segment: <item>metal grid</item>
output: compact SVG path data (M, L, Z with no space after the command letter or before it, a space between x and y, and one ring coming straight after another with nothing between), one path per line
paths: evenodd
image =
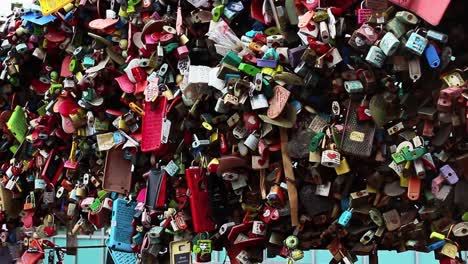
M87 235L78 235L78 240L98 240L100 245L104 245L105 241L108 237L105 233L105 229L101 229L91 236ZM211 264L217 264L230 263L229 258L224 259L221 252L216 251L213 252ZM322 264L317 261L318 257L318 251L312 250L308 252L310 252L311 256L311 262L309 261L295 262L299 264L303 263L312 264ZM415 251L414 258L414 264L426 264L421 259L421 253ZM71 256L73 263L65 263L68 264L88 264L84 262L80 262L79 253L75 256ZM269 264L282 264L286 263L286 260L279 261L273 260L267 260L262 263ZM56 239L66 239L66 235L62 233L51 238L54 243ZM102 264L105 263L105 259L107 254L107 248L105 247L101 249L102 251ZM361 264L369 264L369 258L363 255ZM465 250L462 254L462 258L466 260L468 256L468 252ZM267 259L267 253L268 252L264 251L264 259ZM404 264L410 264L409 262ZM96 264L99 262L95 262Z

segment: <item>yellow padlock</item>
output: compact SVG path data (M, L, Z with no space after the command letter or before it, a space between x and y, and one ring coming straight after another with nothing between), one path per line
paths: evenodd
M436 238L440 240L444 240L445 239L445 235L437 232L432 232L430 235L430 239Z
M378 190L368 185L367 186L367 192L372 193L377 193L378 191Z
M458 253L458 248L455 244L447 242L442 248L440 252L442 254L452 259L454 259L457 257Z
M340 165L337 167L335 167L335 171L337 175L342 175L350 172L350 168L348 163L345 157L344 156L341 160Z
M406 177L400 177L400 186L404 188L407 188L408 186L408 180L409 176L408 178Z

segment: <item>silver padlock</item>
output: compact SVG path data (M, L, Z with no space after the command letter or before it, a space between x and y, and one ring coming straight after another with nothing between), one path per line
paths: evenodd
M47 185L44 179L38 178L37 177L34 181L34 184L35 190L45 190Z
M255 151L257 149L259 141L259 138L254 134L256 133L253 133L249 135L244 142L244 145L248 147L250 150Z
M340 165L341 157L340 153L334 150L325 150L322 152L321 161L321 165L332 168L335 168L339 166Z
M215 112L223 114L223 113L227 113L229 112L229 108L224 102L223 98L218 98L217 102L214 109L215 111Z
M379 46L386 56L390 56L398 49L400 42L395 36L393 33L389 32L388 31L380 41Z
M368 63L377 68L381 68L383 66L386 56L384 52L378 47L376 46L372 46L369 51L365 59Z
M44 191L43 196L43 201L45 204L49 204L54 202L55 200L55 193L53 188L52 190L48 190Z
M245 137L247 133L248 132L246 127L239 125L237 125L233 130L233 134L236 139L241 139Z

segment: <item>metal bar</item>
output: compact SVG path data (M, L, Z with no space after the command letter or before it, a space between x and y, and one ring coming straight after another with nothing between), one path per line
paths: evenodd
M102 263L106 263L107 248L103 248L102 251ZM101 244L105 244L105 233L104 228L101 228Z
M419 258L420 260L419 253L420 252L416 252L414 253L415 259L415 264L419 264Z
M369 264L369 256L363 256L363 264Z

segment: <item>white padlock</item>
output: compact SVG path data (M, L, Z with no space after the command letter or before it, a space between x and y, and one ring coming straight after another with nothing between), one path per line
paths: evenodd
M332 168L338 167L340 164L341 157L340 153L334 150L325 150L322 152L321 161L321 165Z
M256 235L263 236L266 234L266 226L264 222L260 221L253 221L252 229L252 233Z

